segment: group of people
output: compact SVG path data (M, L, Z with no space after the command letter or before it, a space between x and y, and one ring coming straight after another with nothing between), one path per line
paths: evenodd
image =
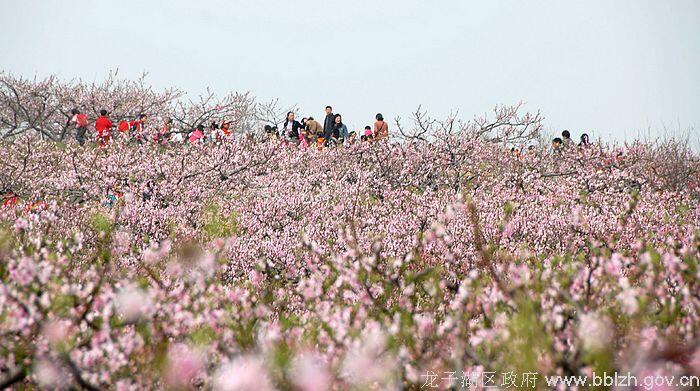
M573 149L576 145L580 149L585 148L591 145L589 135L585 133L581 134L579 143L577 145L571 138L571 134L569 130L564 130L561 135L561 137L556 137L552 139L551 146L551 150L554 155L561 155L564 151ZM511 148L511 153L519 157L526 153L530 154L535 153L537 149L535 145L530 145L526 148L521 149L514 147Z
M552 141L552 150L555 152L560 152L565 149L567 149L575 145L574 141L571 139L571 135L569 130L564 130L561 135L561 137L555 137ZM590 145L589 136L585 132L580 136L580 140L578 144L580 148Z
M368 125L358 132L349 130L343 122L342 114L334 113L332 106L326 106L324 119L322 124L310 116L297 121L295 112L289 111L281 128L276 125L264 125L264 135L301 147L315 146L319 148L326 146L337 146L345 143L352 144L359 140L365 142L381 140L389 138L389 126L381 113L376 114L373 127ZM131 120L127 119L119 121L116 126L109 118L107 110L101 110L100 115L93 123L94 139L100 146L104 146L112 139L126 140L141 143L149 141L160 144L173 143L185 143L194 144L214 142L220 142L231 137L234 131L231 121L213 122L208 126L201 124L190 130L178 130L174 128L172 119L165 118L160 127L156 126L146 128L148 118L146 114L140 114ZM82 146L87 139L90 126L87 115L74 108L68 124L75 127L77 142ZM570 130L564 130L559 137L554 137L551 143L552 153L559 154L577 144L572 140ZM577 147L582 148L590 145L589 134L583 133ZM525 152L514 147L510 151L519 155ZM532 145L527 148L528 153L536 148Z
M104 146L111 140L116 139L132 141L140 143L151 141L155 143L180 142L187 141L192 143L204 141L206 130L203 124L190 131L179 131L174 128L172 119L165 118L161 126L147 131L146 127L148 116L144 114L140 114L132 120L126 119L120 121L115 125L109 117L107 110L103 109L93 125L94 133L94 139L100 146ZM78 109L73 109L71 118L68 124L76 129L76 140L81 146L87 141L90 126L87 116ZM214 131L210 133L218 139L231 136L230 121L224 121L220 124L214 123L209 127Z
M10 188L0 190L0 195L2 208L7 208L11 209L16 207L21 201L18 195L14 193ZM48 204L44 201L42 201L43 197L43 194L39 196L40 201L28 202L24 203L23 213L26 214L32 213L39 212L48 208Z
M358 140L358 132L349 130L343 122L342 115L334 112L332 106L326 106L323 126L312 117L306 117L297 122L295 118L295 113L291 111L287 113L285 121L280 132L276 126L265 125L265 133L303 147L314 146L321 147L331 145L338 145L346 142L352 144ZM378 113L375 117L374 129L368 125L361 131L359 139L363 141L379 140L388 138L389 127L382 114Z
M230 121L212 122L208 127L201 123L191 130L178 130L174 128L172 119L165 118L161 126L146 127L148 116L144 114L140 114L132 120L126 119L120 121L115 125L109 117L107 110L101 110L100 115L93 123L94 139L102 148L111 140L115 139L133 141L138 143L151 142L160 144L171 143L187 143L194 144L210 142L218 142L231 137L233 131ZM342 115L334 112L332 106L326 106L323 126L312 117L306 117L298 122L293 111L288 112L281 129L274 125L265 125L264 130L266 135L282 139L286 142L305 147L314 145L319 147L352 143L358 140L358 132L349 130L343 122ZM86 114L77 109L73 109L68 125L75 128L76 141L82 146L90 136L90 124ZM362 142L389 138L389 125L380 112L375 117L374 128L366 125L359 138Z
M216 141L218 137L229 137L232 133L229 122L225 121L220 125L214 122L209 128L210 132L209 137L203 124L188 133L186 139L180 132L173 130L171 120L166 118L162 128L153 133L148 137L144 130L147 117L143 114L131 121L120 121L116 128L116 133L113 137L114 125L108 117L106 111L102 110L100 115L93 124L96 135L96 140L102 147L113 138L124 138L141 142L150 140L157 143L162 143L168 140L194 144ZM297 121L293 112L289 112L281 130L275 126L265 125L265 131L267 135L283 142L305 147L312 146L322 147L332 145L339 145L343 143L353 143L357 141L357 132L350 131L342 121L342 114L332 113L332 106L327 106L323 126L311 116ZM558 155L575 148L582 149L591 145L588 134L583 133L578 144L573 141L569 130L564 130L560 137L555 137L551 142L552 153ZM376 114L374 128L366 126L359 139L364 142L388 138L388 125L381 114ZM81 146L85 142L89 125L86 116L75 109L71 121L77 129L76 137ZM18 196L10 189L2 189L0 193L3 208L14 208L18 201ZM110 187L103 205L110 207L124 195L120 192ZM27 203L24 212L29 213L45 209L47 205L44 201ZM537 153L534 145L529 145L526 151L513 147L510 152L519 157L526 153ZM155 184L149 180L142 197L145 201L151 198ZM129 186L125 181L122 186Z

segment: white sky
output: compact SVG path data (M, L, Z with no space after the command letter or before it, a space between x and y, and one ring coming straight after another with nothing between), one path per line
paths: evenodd
M365 0L285 1L72 1L0 0L0 69L25 76L56 74L64 78L102 79L110 69L119 68L122 76L135 77L145 70L155 87L175 86L195 95L210 85L216 92L249 91L263 99L278 97L286 104L299 103L299 116L321 117L326 104L331 104L353 131L371 123L376 112L382 112L388 120L400 115L405 120L420 103L438 117L456 109L466 119L490 110L496 104L514 104L523 99L531 111L541 110L551 131L569 128L576 138L583 130L596 136L620 140L659 135L700 126L700 0L634 0L544 1L492 0L470 1Z

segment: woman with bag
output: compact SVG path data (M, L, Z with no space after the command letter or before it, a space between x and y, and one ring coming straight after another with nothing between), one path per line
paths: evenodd
M295 120L294 117L295 117L294 112L291 111L287 113L287 117L284 123L283 128L283 134L286 139L295 143L297 145L299 141L299 137L300 129L304 128L300 122Z
M374 139L377 140L384 139L388 139L388 124L385 122L382 114L378 113L376 116L376 121L374 125Z

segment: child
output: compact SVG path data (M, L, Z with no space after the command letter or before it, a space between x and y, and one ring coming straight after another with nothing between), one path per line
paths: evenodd
M349 144L354 144L356 140L357 136L357 132L353 131L351 131L348 136L348 140Z
M572 141L570 132L568 130L564 130L562 133L562 144L564 147L568 147L572 145L573 145L573 141Z
M302 148L306 148L309 146L310 142L309 134L305 128L301 128L299 131L299 137L298 135L299 141L299 146Z

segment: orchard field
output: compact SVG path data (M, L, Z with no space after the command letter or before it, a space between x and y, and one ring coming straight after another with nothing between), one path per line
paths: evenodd
M457 136L448 141L357 144L340 148L299 150L276 141L244 137L214 145L172 146L112 144L105 148L21 138L0 148L4 183L12 186L20 201L0 211L0 363L3 384L49 388L124 389L377 389L422 388L428 373L492 371L567 375L607 371L629 371L636 374L700 374L698 335L700 216L697 158L689 152L684 165L669 158L668 147L636 144L616 149L602 145L565 151L560 157L539 149L518 157L498 144Z
M620 146L598 143L554 153L543 143L521 154L511 153L511 145L531 143L541 130L540 115L518 115L518 108L497 108L494 120L433 121L418 109L413 131L394 126L392 139L319 149L302 149L254 131L262 116L276 117L275 104L256 106L249 96L235 94L219 99L210 94L188 104L178 103L179 91L154 92L141 83L110 80L101 85L65 84L52 79L31 81L1 76L3 140L0 144L0 181L6 198L0 214L0 388L41 389L157 389L278 390L474 388L467 377L496 372L501 389L548 389L543 376L630 373L635 375L700 376L700 268L700 164L697 154L678 141L636 143ZM115 116L146 111L169 118L189 129L216 116L234 118L235 137L199 145L110 142L103 146L73 143L66 121L73 106L111 109Z

